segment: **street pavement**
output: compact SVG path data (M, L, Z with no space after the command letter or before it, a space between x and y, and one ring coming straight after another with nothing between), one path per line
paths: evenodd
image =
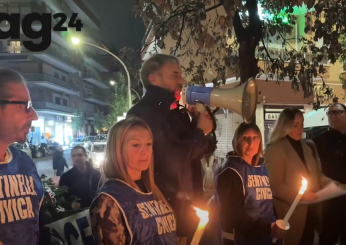
M37 169L40 176L43 174L49 177L53 177L54 175L54 171L52 165L52 158L51 156L49 157L37 158L33 159L36 164ZM64 152L64 156L66 160L69 167L70 167L71 169L72 165L70 154L70 150L65 150ZM67 171L66 167L65 170L66 171Z

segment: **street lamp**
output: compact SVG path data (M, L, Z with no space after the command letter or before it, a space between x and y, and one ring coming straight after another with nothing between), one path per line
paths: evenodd
M114 54L108 50L97 45L93 44L83 41L76 37L72 37L71 40L71 42L75 45L77 45L81 43L84 44L100 49L109 54L119 61L123 67L127 75L128 85L128 97L129 109L130 109L132 105L131 94L131 86L130 75L126 66L121 59Z

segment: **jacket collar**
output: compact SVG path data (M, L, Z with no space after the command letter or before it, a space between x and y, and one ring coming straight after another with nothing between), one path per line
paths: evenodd
M176 99L174 93L173 93L162 88L157 86L151 85L147 87L147 90L143 98L144 99L151 102L151 103L159 105L170 110L170 107L172 104Z

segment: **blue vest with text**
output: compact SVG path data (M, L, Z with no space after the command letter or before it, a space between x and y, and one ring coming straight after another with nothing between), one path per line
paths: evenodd
M10 156L8 163L4 163L0 164L0 244L7 245L37 245L39 234L39 211L41 203L43 199L43 187L34 162L27 154L13 147L9 146Z
M120 180L108 180L98 194L105 194L113 198L124 217L127 236L126 244L139 245L177 245L176 226L176 222L173 211L166 205L160 201L157 201L155 197L150 193L143 193L136 190Z
M227 169L231 169L237 173L243 182L243 188L245 199L245 211L247 215L256 219L262 219L272 223L276 221L273 208L272 195L267 170L264 164L258 166L248 165L243 158L233 155L228 157L225 163L221 167L218 176ZM239 234L235 229L233 234L231 234L232 239L236 245L273 245L272 238L274 237L270 234L265 234L261 237L257 239L249 239L244 236L244 234ZM282 240L280 238L275 244L277 245L282 244ZM219 203L219 199L216 192L215 198ZM218 175L216 178L216 183L217 181Z

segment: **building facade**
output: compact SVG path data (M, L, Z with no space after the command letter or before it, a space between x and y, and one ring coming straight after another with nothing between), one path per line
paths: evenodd
M67 144L73 138L81 134L88 135L96 133L93 126L95 112L107 112L110 98L109 72L99 57L97 49L85 46L80 48L73 46L64 33L52 31L52 42L49 48L41 52L31 52L23 47L23 41L28 39L21 33L20 39L16 40L10 39L0 41L0 67L13 69L21 73L26 80L34 107L39 117L38 121L33 122L34 130L31 134L45 135L62 144ZM13 0L5 2L1 1L0 12L11 13L20 13L22 17L29 13L64 13L71 17L72 12L77 13L84 26L79 34L86 37L93 31L100 30L100 23L84 2L77 0L48 0L44 1L36 0ZM78 110L82 112L80 118L82 127L73 127L73 121ZM9 27L9 23L1 22L2 31ZM41 25L34 22L32 27L39 29ZM89 38L87 42L96 42ZM53 24L57 21L53 19Z

